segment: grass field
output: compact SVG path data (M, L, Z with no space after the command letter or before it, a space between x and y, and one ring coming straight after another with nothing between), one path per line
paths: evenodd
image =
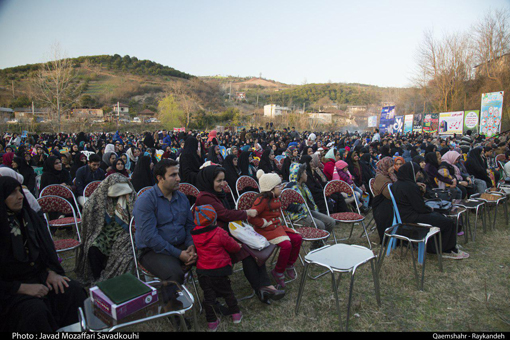
M488 227L485 234L479 220L476 240L465 243L463 236L458 241L462 249L470 254L470 258L462 260L443 259L443 272L439 271L437 256L432 254L427 255L424 291L418 291L410 255L397 250L385 258L380 274L381 307L376 302L370 264L360 267L356 273L349 331L378 332L390 332L413 331L430 332L434 331L445 332L461 331L470 332L510 332L510 259L509 252L510 230L505 220L503 209L499 209L495 230ZM223 317L218 331L267 332L319 332L344 331L345 323L339 323L329 274L314 281L307 279L299 313L294 315L301 274L303 267L298 264L298 280L288 284L286 297L267 306L255 298L239 302L244 316L242 323L234 325L229 317ZM123 329L125 331L175 331L170 322L166 318ZM343 322L345 322L350 277L344 276L338 291ZM250 293L249 285L241 271L231 277L237 297ZM357 225L349 243L367 246L366 238L358 238L362 229ZM377 231L370 234L374 252L378 254L380 249ZM207 325L204 314L198 316L199 331L206 330ZM350 228L337 226L337 237L347 236ZM65 267L72 268L75 259L64 260ZM474 215L469 216L474 222Z

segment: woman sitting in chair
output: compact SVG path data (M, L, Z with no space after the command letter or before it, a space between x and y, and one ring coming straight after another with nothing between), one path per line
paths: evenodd
M393 225L393 206L390 194L388 190L388 185L396 182L397 178L394 167L394 160L390 157L385 157L377 163L376 175L373 184L373 191L374 197L372 203L373 213L381 243L384 236L384 231Z
M82 282L87 283L92 281L105 280L123 274L129 270L132 259L130 248L129 226L132 215L136 192L128 178L118 173L114 173L101 182L94 193L87 201L83 213L81 233L83 244L79 249L76 259L76 273Z
M290 170L290 174L289 178L291 182L285 187L299 192L306 202L303 204L296 204L286 209L289 217L293 223L309 227L314 225L314 221L318 228L330 232L332 231L336 223L336 221L328 215L320 213L312 194L306 184L308 177L307 170L306 172L307 164L292 163ZM314 241L311 248L316 249L322 245L321 241ZM310 208L311 215L308 214L305 204Z
M0 265L2 269L0 273L0 316L3 320L0 324L0 331L9 332L54 332L60 328L78 322L77 308L83 307L83 302L87 297L86 291L76 282L68 278L59 262L52 239L44 222L30 207L23 193L21 184L13 178L5 176L0 176Z
M443 258L460 259L468 258L469 254L460 250L456 246L456 236L455 225L453 221L439 213L433 211L426 205L422 196L425 191L424 186L417 184L417 176L421 176L421 169L419 165L410 161L401 166L396 174L397 176L397 182L392 185L390 189L394 196L401 219L403 223L424 223L440 229L441 233ZM434 242L427 243L427 252L432 253L436 253Z
M202 168L198 173L196 179L197 187L200 191L195 204L196 206L211 205L217 213L217 222L218 226L228 231L228 226L229 222L241 220L247 220L248 217L255 217L257 213L256 209L242 210L235 210L230 207L223 189L223 183L225 180L225 171L221 166L215 165L210 165ZM240 255L244 254L242 259L243 269L245 276L261 301L270 304L269 299L276 300L280 299L284 296L285 292L277 289L270 284L270 280L266 270L265 264L259 266L254 258L247 253L246 250L241 250Z

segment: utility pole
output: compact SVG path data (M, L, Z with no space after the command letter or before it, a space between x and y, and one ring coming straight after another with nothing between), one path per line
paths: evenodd
M118 102L117 105L117 123L116 121L117 131L119 128L119 124L120 108L120 102Z
M229 97L229 101L231 101L231 93L232 87L232 83L230 80L230 84Z

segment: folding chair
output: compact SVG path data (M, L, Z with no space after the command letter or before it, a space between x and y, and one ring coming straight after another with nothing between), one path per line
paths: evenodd
M354 191L350 185L343 181L339 180L332 180L326 184L323 190L324 198L326 202L331 195L335 193L341 194L344 193L355 198L353 202L356 206L357 212L343 212L330 214L329 207L326 203L327 213L328 215L337 221L344 224L351 224L351 229L349 237L341 240L346 240L351 238L355 223L361 223L364 230L370 250L372 248L371 244L364 222L365 217L361 215L359 208L358 202L354 196ZM338 244L335 234L333 230L334 242Z
M423 290L425 270L426 250L426 246L429 238L434 237L435 246L439 264L440 271L443 271L442 262L442 246L440 229L427 224L418 224L402 223L396 202L391 190L391 183L388 188L393 204L394 216L393 225L385 230L380 252L377 272L379 273L385 256L389 256L391 249L395 248L397 240L406 241L408 250L411 249L411 255L413 262L413 266L419 290ZM422 271L421 286L420 283L416 263L413 253L413 244L418 244L418 261L422 266Z
M76 233L76 239L69 238L65 239L54 240L54 244L57 252L61 252L78 248L82 244L78 224L78 220L74 209L70 202L60 196L50 195L45 195L45 196L38 198L37 201L41 207L42 212L45 214L48 230L51 235L50 227L73 226ZM53 220L48 220L47 213L56 212L65 215L72 215L72 217L66 217Z
M253 178L249 176L243 175L238 178L236 182L236 188L237 196L239 197L241 192L247 188L252 188L254 189L249 191L256 191L260 192L260 188L256 180Z
M196 199L200 193L200 191L194 185L187 183L180 183L179 186L179 191L186 195L186 196L190 202L191 208L192 209L196 200ZM190 199L192 197L195 199Z
M138 258L136 245L135 238L136 229L134 217L132 217L130 221L129 229L130 241L132 250L133 260L135 267L135 271L137 278L146 282L157 280L158 282L160 279L143 267L143 265L139 262ZM192 270L191 268L185 275L185 283L190 282L192 283L194 290L199 302L200 312L202 311L202 306L199 297L198 291ZM140 273L145 277L142 280Z
M328 231L319 229L303 196L298 192L289 188L283 190L280 196L281 210L284 221L287 226L295 230L301 234L303 241L307 242L322 241L325 245L326 239L331 235ZM309 215L314 227L311 227L296 225L287 214L287 210L290 205L295 203L302 204L305 206L308 215ZM316 279L326 274L327 272L314 277L309 276L313 279ZM301 255L299 257L302 264L305 264Z
M141 189L137 192L137 197L140 197L143 193L153 187L151 186L147 186Z
M78 223L80 223L82 218L78 203L74 194L70 189L62 185L58 184L53 184L45 187L40 193L39 197L42 197L50 195L58 196L63 198L67 200L71 203L74 203L74 208L75 206L78 213L79 220Z
M84 200L84 204L87 200L97 188L102 181L98 181L100 180L96 181L93 181L88 184L87 185L84 189L83 194Z
M235 204L236 204L236 200L234 195L227 181L223 181L223 189L225 193L230 194L231 197L234 203Z

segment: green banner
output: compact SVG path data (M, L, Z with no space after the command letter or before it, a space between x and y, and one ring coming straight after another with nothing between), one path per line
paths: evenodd
M468 130L471 130L473 134L478 133L479 125L479 110L471 110L469 111L465 111L464 116L464 126L463 130L465 134Z

